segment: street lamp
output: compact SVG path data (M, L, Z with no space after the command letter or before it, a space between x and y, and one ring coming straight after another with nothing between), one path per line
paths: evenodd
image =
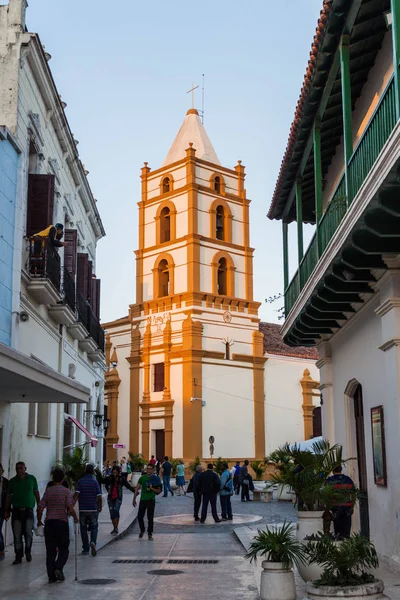
M103 422L103 415L98 413L94 414L94 419L93 417L95 427L98 428L100 428Z
M110 426L110 419L106 417L103 417L103 427L106 433L109 428Z

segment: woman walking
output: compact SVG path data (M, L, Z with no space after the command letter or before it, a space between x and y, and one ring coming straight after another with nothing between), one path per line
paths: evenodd
M184 487L185 483L184 468L184 463L182 459L180 459L177 468L176 484L178 489L178 496L182 495L181 494L181 488L185 496L186 492Z
M111 534L118 534L118 528L120 516L120 509L123 497L123 492L122 488L125 487L132 492L136 491L121 475L120 469L118 466L114 466L111 471L111 475L107 477L98 477L99 483L104 483L108 494L107 500L110 513L110 517L113 527Z

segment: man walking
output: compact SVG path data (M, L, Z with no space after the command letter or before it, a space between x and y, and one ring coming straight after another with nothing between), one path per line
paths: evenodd
M192 482L192 488L194 500L194 518L195 522L200 520L199 516L199 512L201 504L202 496L201 498L200 483L200 478L203 471L203 467L201 465L197 465L195 474L193 475Z
M79 517L82 545L83 546L82 555L89 555L89 543L88 532L90 532L90 548L92 556L96 556L97 553L96 546L98 531L98 515L102 509L102 495L100 487L97 481L94 477L94 468L92 464L87 464L85 475L80 479L77 485L74 497L75 503L79 498Z
M212 515L216 523L222 522L221 521L218 516L216 507L217 503L217 498L220 488L220 480L217 474L213 472L213 466L211 463L207 465L207 470L200 475L199 485L202 498L202 509L200 522L204 523L207 517L208 504L210 503Z
M333 469L333 475L326 480L333 486L335 490L348 491L348 498L346 493L343 494L343 499L332 507L331 511L334 518L334 531L336 539L341 540L350 537L353 508L354 503L351 497L351 493L355 488L354 483L349 476L342 474L342 466L339 465Z
M233 483L231 473L229 469L228 464L226 462L222 465L224 470L221 476L220 481L220 498L222 518L223 521L229 520L233 519L231 503L231 497L233 494Z
M8 480L3 475L4 471L1 462L0 464L0 561L4 560L5 556L5 552L4 538L2 533L2 529L4 520L6 504L7 493L8 489Z
M4 519L8 520L10 516L10 505L12 514L12 528L14 540L15 559L13 565L21 564L24 552L23 537L25 542L25 554L27 562L31 562L32 558L31 552L33 537L33 528L34 516L33 512L35 505L39 503L40 499L36 477L27 473L25 463L21 461L16 463L16 476L10 479L8 487Z
M133 500L133 506L136 507L136 498L141 490L141 496L139 504L138 517L138 521L140 529L139 538L142 539L144 535L145 531L144 517L147 511L148 531L148 537L149 541L153 541L153 529L155 506L155 501L156 495L161 494L162 486L159 476L154 473L154 466L149 464L146 470L146 474L141 476L136 487Z
M53 486L48 486L38 506L37 517L39 526L43 525L42 520L42 516L44 509L46 509L45 532L46 556L46 565L49 583L61 582L65 580L63 569L68 559L69 553L69 537L68 516L71 515L74 519L75 523L79 523L74 508L74 499L71 491L62 485L64 474L63 470L59 468L55 468L52 474Z
M169 461L168 456L164 456L164 461L162 465L162 478L163 488L164 490L163 497L167 497L168 493L169 490L171 494L171 496L175 495L171 487L170 482L170 478L172 469L172 465Z

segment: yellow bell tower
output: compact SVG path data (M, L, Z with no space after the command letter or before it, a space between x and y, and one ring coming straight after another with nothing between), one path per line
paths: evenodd
M222 166L210 141L196 109L190 108L161 168L152 171L146 162L141 172L142 190L139 206L139 247L136 253L136 303L131 305L128 318L106 325L111 342L118 349L119 399L119 414L126 409L131 417L120 425L127 430L131 450L148 456L161 453L190 460L197 456L205 459L209 454L208 437L215 436L215 454L230 458L265 458L263 335L258 330L258 303L253 300L253 250L250 246L249 201L244 187L245 170L240 160L233 170ZM126 360L123 364L124 377L119 365L124 352ZM244 425L254 436L242 435Z

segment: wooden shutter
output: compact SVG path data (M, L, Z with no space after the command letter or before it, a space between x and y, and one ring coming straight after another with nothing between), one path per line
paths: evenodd
M29 237L41 231L53 223L54 193L54 183L55 179L54 175L47 175L29 174L28 181L27 227L26 235Z
M64 266L74 278L76 274L77 262L77 230L69 229L65 229L64 234L64 239L68 244L64 249Z
M154 365L154 392L164 391L164 363L157 363L155 364Z
M88 254L78 253L77 256L77 290L83 297L86 301L88 294Z
M93 263L89 259L88 264L88 271L87 278L88 282L87 299L90 304L91 304L92 285L93 269Z
M100 279L95 278L91 280L91 306L95 315L99 320L100 318Z

